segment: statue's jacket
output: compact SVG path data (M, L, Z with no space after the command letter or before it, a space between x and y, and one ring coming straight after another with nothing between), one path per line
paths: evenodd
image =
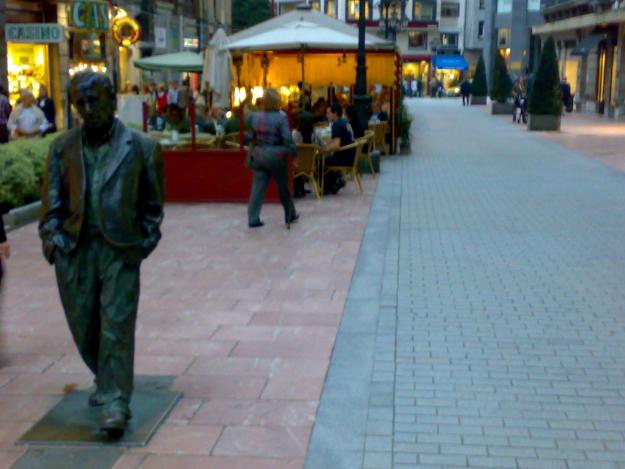
M111 140L112 155L108 155L104 171L104 180L99 196L99 231L105 240L113 246L137 253L137 263L149 255L156 246L161 236L160 227L163 217L164 189L163 163L160 145L149 137L126 127L122 122L116 121ZM78 245L85 220L85 212L87 191L83 153L83 134L79 127L66 132L52 142L49 153L42 191L42 205L40 215L39 231L43 244L44 257L52 264L56 248L65 253L71 253Z

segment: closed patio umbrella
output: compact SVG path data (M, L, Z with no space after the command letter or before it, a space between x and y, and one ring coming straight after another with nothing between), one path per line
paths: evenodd
M202 72L203 66L202 55L190 52L178 52L149 57L136 60L134 63L137 68L150 71L159 71L166 70L180 72Z
M223 107L229 107L232 76L231 73L231 56L230 52L226 47L228 43L228 37L222 28L219 28L214 35L205 51L205 58L203 70L203 90L208 85L209 89L213 92L213 104Z

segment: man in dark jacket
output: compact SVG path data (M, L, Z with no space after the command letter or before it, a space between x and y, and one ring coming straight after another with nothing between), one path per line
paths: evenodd
M160 227L163 217L163 162L159 145L149 138L127 128L114 118L115 94L109 78L103 74L86 71L75 75L70 81L69 96L84 121L82 128L69 130L52 143L45 172L39 230L46 259L54 264L61 298L69 326L81 356L95 376L96 392L90 396L89 405L103 407L100 428L112 434L123 432L130 417L129 404L133 387L134 335L139 293L139 272L141 261L153 251L161 236Z
M471 85L471 83L465 78L461 85L461 90L462 100L463 106L467 105L466 106L470 105Z
M563 77L561 83L560 82L561 95L563 106L563 114L565 111L569 112L572 110L571 101L572 101L571 88L570 84L568 82L566 77Z

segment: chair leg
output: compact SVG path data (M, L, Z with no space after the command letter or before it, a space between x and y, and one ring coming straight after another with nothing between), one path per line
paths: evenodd
M320 200L321 197L320 192L319 185L316 180L314 176L313 175L310 179L311 184L313 187L314 192L317 199L318 200Z
M363 191L359 175L355 167L352 171L352 178L358 194L362 194Z
M374 178L376 177L376 175L373 164L371 155L368 155L368 161L371 173Z

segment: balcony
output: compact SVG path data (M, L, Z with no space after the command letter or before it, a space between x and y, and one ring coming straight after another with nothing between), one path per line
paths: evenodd
M605 10L611 8L615 0L541 0L541 11L546 17L556 15L558 16L563 15L566 17L575 16L591 12Z

